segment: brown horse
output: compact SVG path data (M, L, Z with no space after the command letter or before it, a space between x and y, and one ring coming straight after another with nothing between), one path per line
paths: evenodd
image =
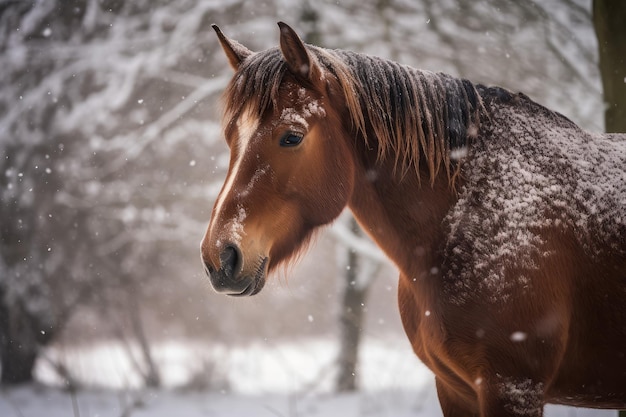
M202 258L215 290L233 296L256 295L263 287L267 274L302 250L315 230L331 222L348 206L362 226L400 270L399 307L404 327L416 354L434 373L444 416L542 416L545 402L600 408L626 408L626 135L589 134L564 117L537 104L524 95L402 65L382 59L346 51L332 51L304 44L291 28L280 22L280 47L254 53L215 29L235 74L225 93L224 134L231 152L229 171L202 244Z

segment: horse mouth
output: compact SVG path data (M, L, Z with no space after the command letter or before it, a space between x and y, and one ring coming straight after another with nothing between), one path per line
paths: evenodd
M268 263L268 258L266 257L262 259L259 265L256 269L254 276L246 278L244 278L250 282L245 286L241 292L235 293L229 293L228 295L235 297L253 296L259 293L265 285L266 267Z

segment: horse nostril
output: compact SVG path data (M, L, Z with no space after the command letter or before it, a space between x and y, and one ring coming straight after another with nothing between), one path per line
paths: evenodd
M224 271L225 275L232 278L235 272L236 267L239 259L239 254L237 249L235 246L229 245L224 249L220 255L221 269Z
M205 273L209 276L215 272L215 268L207 261L204 261L204 269Z

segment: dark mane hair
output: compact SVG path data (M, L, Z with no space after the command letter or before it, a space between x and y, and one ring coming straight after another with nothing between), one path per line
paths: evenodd
M469 137L477 134L484 107L475 86L467 80L454 78L446 74L419 70L377 57L346 51L334 51L307 45L311 57L321 69L334 75L342 87L348 108L354 125L368 143L375 139L380 159L392 154L395 159L395 166L405 174L411 167L419 174L420 159L425 160L432 182L443 164L449 179L453 181L451 150L464 147ZM228 105L225 120L231 121L240 114L244 106L250 106L260 116L275 106L279 96L279 89L287 68L278 47L251 55L243 62L225 92L225 101Z

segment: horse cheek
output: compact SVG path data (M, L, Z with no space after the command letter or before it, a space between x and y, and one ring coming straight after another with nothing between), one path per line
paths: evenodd
M342 152L336 152L332 161L324 176L324 184L318 189L327 191L321 198L323 202L330 217L324 223L332 222L343 210L347 205L351 197L355 180L354 164L348 162L351 158L339 157Z

